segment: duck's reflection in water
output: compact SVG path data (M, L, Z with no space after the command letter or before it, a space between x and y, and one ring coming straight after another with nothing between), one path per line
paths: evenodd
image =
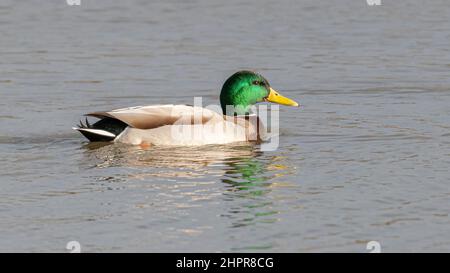
M181 177L192 178L200 175L205 177L224 173L222 167L243 160L250 160L261 153L256 150L254 145L249 144L221 145L211 145L186 147L186 146L161 147L156 146L144 149L138 146L97 142L98 143L90 143L84 146L85 154L89 159L85 163L95 168L122 167L127 167L141 170L137 176L164 177ZM155 171L159 169L162 171Z
M215 200L221 196L225 205L219 215L231 220L230 226L234 228L263 223L274 223L280 220L276 217L279 213L276 208L277 196L270 194L274 188L287 186L285 184L281 184L279 178L291 172L289 168L285 163L286 158L278 156L268 155L259 150L259 145L244 143L229 145L218 145L195 147L153 147L146 149L127 145L100 143L92 143L84 146L86 156L90 159L85 162L94 168L123 167L129 170L126 174L125 179L132 179L149 180L165 178L178 185L187 181L194 182L216 181L223 181L223 187L214 186L213 190L209 191L210 198L202 196L203 200L208 199ZM189 191L190 196L194 196L201 186L184 188ZM96 163L92 166L92 162Z
M228 185L224 194L226 201L232 201L230 209L223 216L232 219L232 227L241 227L251 225L258 223L275 223L280 219L276 216L280 213L276 208L276 198L270 194L274 188L282 185L274 181L274 178L283 176L288 168L282 164L282 158L276 157L266 157L261 154L256 154L253 158L242 158L236 161L230 161L227 163L228 167L223 175L222 182Z

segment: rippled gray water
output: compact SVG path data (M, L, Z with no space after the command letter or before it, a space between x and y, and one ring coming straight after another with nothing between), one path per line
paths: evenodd
M383 251L450 251L450 117L450 3L444 0L420 1L382 0L383 6L369 7L364 0L328 1L151 1L103 1L83 0L80 7L69 7L64 0L40 1L0 1L0 251L64 251L67 241L79 240L83 252L118 251L235 251L366 252L366 242L379 240ZM70 129L84 112L136 105L166 103L193 103L193 96L202 96L206 104L216 103L222 83L231 74L240 69L254 69L266 76L274 87L304 105L301 109L281 108L281 142L278 151L264 152L258 146L238 145L169 149L163 147L148 149L119 145L88 144L82 136Z

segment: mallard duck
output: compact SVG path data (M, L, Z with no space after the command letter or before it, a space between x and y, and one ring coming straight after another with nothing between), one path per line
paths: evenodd
M263 139L261 134L263 126L260 120L251 110L257 102L270 102L290 106L298 106L298 103L281 95L271 87L268 81L260 74L250 71L239 71L228 78L223 85L220 95L220 105L219 112L203 107L184 105L162 105L140 106L89 113L84 116L96 117L100 120L91 125L86 118L85 125L80 120L80 126L72 128L81 133L92 142L99 141L111 141L139 145L193 145L222 144L245 141L259 141Z

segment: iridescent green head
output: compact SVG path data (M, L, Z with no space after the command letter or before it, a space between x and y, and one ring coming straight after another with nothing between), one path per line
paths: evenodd
M264 77L257 73L250 71L239 71L226 80L222 88L220 96L220 101L222 109L224 115L248 115L251 106L259 102L267 101L292 106L299 106L296 102L290 99L284 97L270 87L269 82ZM227 112L227 105L229 106Z

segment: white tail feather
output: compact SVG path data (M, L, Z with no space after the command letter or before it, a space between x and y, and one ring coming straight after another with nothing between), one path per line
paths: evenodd
M78 131L84 131L99 135L104 136L111 137L115 138L117 136L107 131L98 129L83 128L79 128L73 127L71 128Z

